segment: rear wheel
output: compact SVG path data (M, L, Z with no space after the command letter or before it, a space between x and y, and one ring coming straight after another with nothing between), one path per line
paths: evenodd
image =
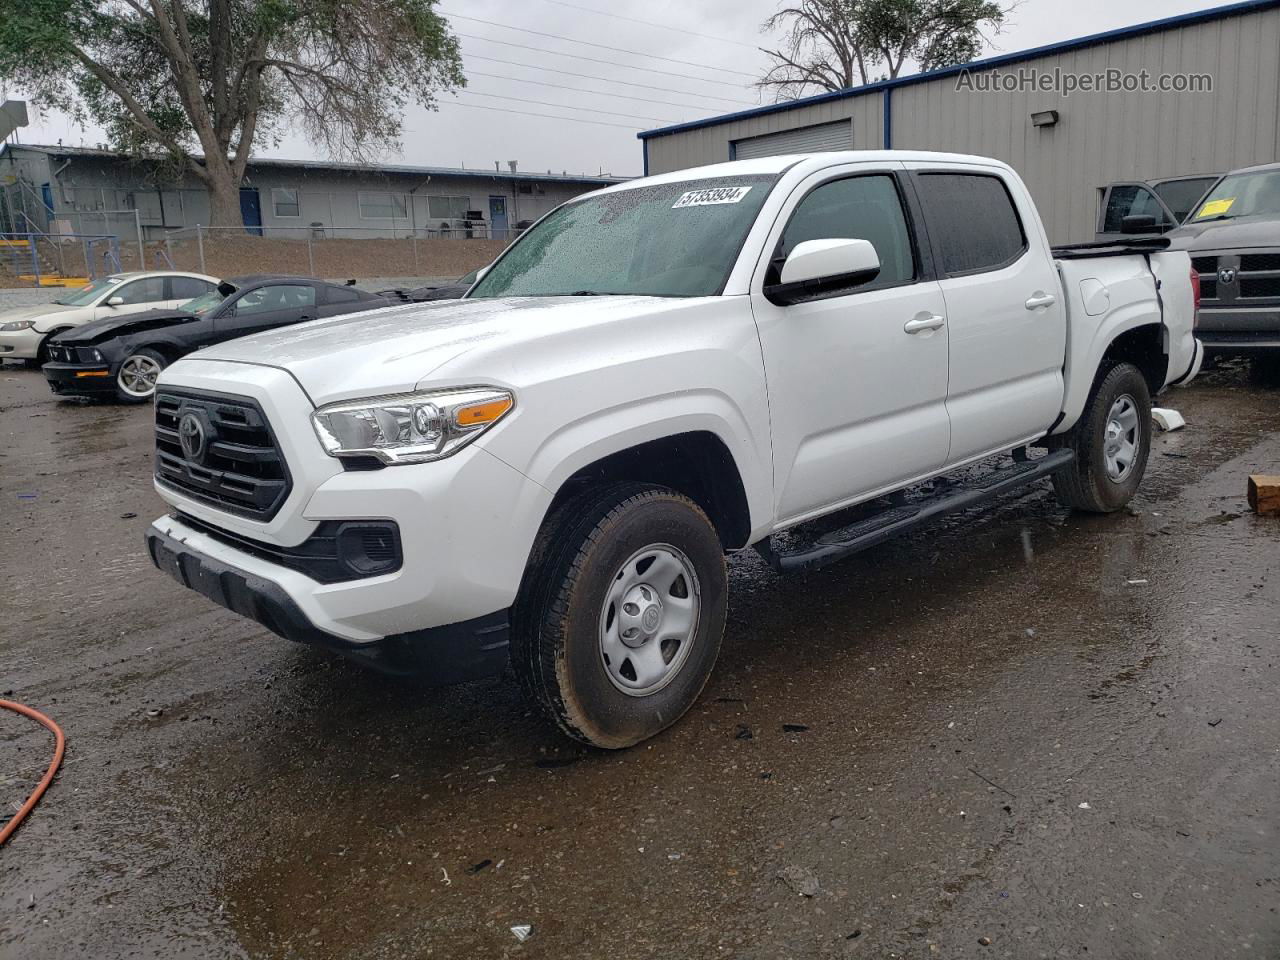
M1143 478L1149 455L1151 432L1151 403L1148 385L1140 370L1132 364L1120 363L1099 378L1079 422L1061 441L1062 445L1072 448L1076 455L1074 462L1053 475L1054 488L1060 502L1077 510L1098 513L1114 512L1124 507L1134 496Z
M544 714L568 736L602 748L624 749L656 734L682 717L702 691L716 660L725 622L727 576L722 544L706 515L693 501L669 489L634 483L610 484L567 503L549 519L535 551L513 617L512 660L525 689Z
M148 348L140 348L126 357L119 369L116 379L116 393L119 400L128 403L140 403L149 400L155 392L156 380L168 363L167 359L158 351Z

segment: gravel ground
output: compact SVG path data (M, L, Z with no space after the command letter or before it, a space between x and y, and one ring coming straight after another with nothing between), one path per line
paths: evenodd
M396 684L274 636L178 587L149 566L141 534L164 507L152 490L148 410L54 400L35 372L0 370L1 695L47 710L68 732L68 760L52 789L0 856L0 958L53 958L741 958L1274 958L1280 955L1280 719L1275 693L1280 677L1280 521L1252 517L1244 500L1248 473L1280 473L1278 395L1246 386L1238 370L1216 372L1165 400L1188 416L1188 429L1156 438L1149 477L1131 511L1108 517L1069 516L1042 486L810 576L778 578L750 552L733 560L729 628L717 672L692 713L652 742L622 754L582 750L562 740L530 711L509 679L436 691ZM18 803L48 760L49 737L18 716L0 712L0 804ZM523 944L509 929L533 925Z

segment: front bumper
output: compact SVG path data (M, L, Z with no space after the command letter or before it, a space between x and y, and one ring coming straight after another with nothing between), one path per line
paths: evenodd
M1274 352L1280 349L1280 305L1263 307L1207 307L1201 309L1199 325L1196 332L1210 355L1242 355Z
M41 370L53 392L60 395L97 395L114 394L116 387L116 379L113 371L108 365L102 364L85 365L53 362L42 365Z
M45 335L37 332L30 328L25 330L0 332L0 360L36 359L39 346Z
M145 536L153 564L178 582L230 610L259 623L285 639L334 651L378 672L424 680L431 683L449 684L495 676L502 672L508 660L509 630L507 609L462 622L359 642L340 637L316 627L281 584L237 567L153 526Z

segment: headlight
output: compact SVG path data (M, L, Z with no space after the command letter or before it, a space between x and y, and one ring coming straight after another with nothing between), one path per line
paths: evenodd
M372 456L389 465L426 462L447 457L472 441L512 409L515 401L510 391L489 387L470 387L450 390L377 397L325 406L312 413L312 423L327 454L336 457Z
M103 363L103 357L100 351L94 348L82 348L78 351L81 362L88 363Z
M3 323L0 327L0 332L13 332L30 329L35 325L35 321L31 320L22 320Z

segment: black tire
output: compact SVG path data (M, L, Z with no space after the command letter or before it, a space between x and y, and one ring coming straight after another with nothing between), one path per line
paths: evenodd
M1128 363L1121 363L1100 374L1079 423L1057 444L1073 449L1076 455L1074 462L1053 475L1055 493L1062 504L1083 512L1108 513L1120 510L1132 499L1142 481L1149 456L1152 426L1150 392L1145 378L1137 367ZM1112 411L1121 400L1127 397L1136 409L1135 453L1126 471L1117 480L1107 470L1108 428Z
M121 402L135 404L149 402L154 394L154 382L149 392L144 393L132 392L125 387L128 376L126 370L132 361L138 360L158 365L157 375L168 365L169 361L161 352L151 348L139 348L132 351L121 363L115 375L116 387L115 391L117 399Z
M1270 354L1261 356L1253 356L1250 361L1250 382L1255 385L1265 387L1280 387L1280 355Z
M512 663L527 693L544 715L570 737L604 749L623 749L650 738L680 719L700 694L716 661L725 625L728 577L722 545L708 517L692 500L670 489L629 482L608 484L571 499L549 517L535 547L513 612ZM611 617L606 603L611 589L635 556L654 547L674 547L692 569L695 580L688 595L697 597L698 615L686 650L664 685L645 695L623 693L607 667L601 639L602 623ZM655 636L664 662L668 648ZM628 664L622 661L615 670L625 672Z

